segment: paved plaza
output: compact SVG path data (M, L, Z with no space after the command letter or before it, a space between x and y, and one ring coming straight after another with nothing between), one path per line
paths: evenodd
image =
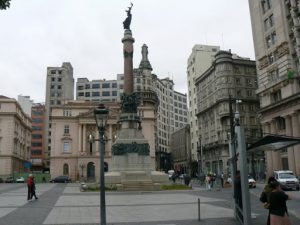
M218 191L208 191L196 186L193 190L183 191L136 192L106 192L106 204L107 224L114 225L181 225L194 225L198 224L209 225L221 223L224 225L236 225L238 224L233 217L232 196L230 189L225 189ZM26 201L26 194L27 192L25 184L0 184L0 225L55 225L70 224L74 225L85 224L100 224L99 192L79 192L79 184L37 184L37 188L38 200ZM267 211L263 209L254 193L251 198L254 218L252 224L265 224L267 215ZM200 207L201 221L198 221L198 197L201 201ZM300 219L293 216L290 217L295 224L299 223Z

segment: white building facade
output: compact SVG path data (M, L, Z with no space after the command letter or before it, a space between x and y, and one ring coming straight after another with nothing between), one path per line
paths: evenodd
M200 76L211 66L214 59L214 55L220 50L219 46L200 45L196 45L192 48L192 52L189 57L187 63L187 71L188 91L188 95L189 109L188 109L191 141L191 156L193 161L197 161L199 157L196 150L199 150L200 143L199 140L199 134L197 117L196 115L198 110L197 107L197 94L195 84L195 80Z

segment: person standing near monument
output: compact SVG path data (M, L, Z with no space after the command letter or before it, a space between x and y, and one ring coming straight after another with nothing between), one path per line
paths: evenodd
M32 176L33 178L32 174L29 174L28 178L27 179L27 184L28 192L27 199L28 201L32 199L32 189L33 181Z

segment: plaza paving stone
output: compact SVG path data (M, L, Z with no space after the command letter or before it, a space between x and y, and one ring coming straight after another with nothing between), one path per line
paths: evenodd
M138 192L106 192L106 216L108 225L206 225L213 225L217 224L228 225L238 225L238 223L233 217L233 207L231 189L223 189L219 191L207 191L202 188L195 187L194 190L182 191ZM79 192L79 184L74 183L72 184L38 184L37 187L38 200L28 201L26 199L27 190L25 185L14 186L10 189L0 192L0 225L94 225L100 223L99 192ZM253 221L253 225L261 225L266 224L267 210L263 209L256 196L251 194L251 201L252 211L256 218ZM197 202L199 197L201 204L201 221L198 221L198 211ZM291 216L292 224L300 224L298 218ZM0 186L1 191L6 189Z

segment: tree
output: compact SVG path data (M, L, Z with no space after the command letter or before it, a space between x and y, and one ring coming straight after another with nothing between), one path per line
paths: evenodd
M10 7L10 1L12 0L0 0L0 10L5 10Z

